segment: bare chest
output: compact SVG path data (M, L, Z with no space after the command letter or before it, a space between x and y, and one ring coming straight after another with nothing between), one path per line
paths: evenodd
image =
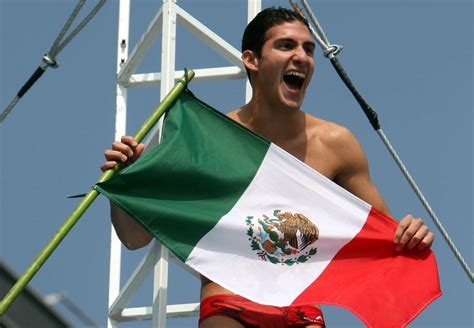
M335 180L337 174L338 166L334 150L329 149L321 142L316 138L309 140L291 143L283 143L277 144L286 151L311 167L326 177L331 180Z

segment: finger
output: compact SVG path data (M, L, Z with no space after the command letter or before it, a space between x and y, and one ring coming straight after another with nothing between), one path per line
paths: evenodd
M128 157L120 151L116 150L106 150L104 153L104 157L105 157L107 161L115 161L126 162L128 159Z
M417 248L420 250L426 249L431 247L434 241L435 237L433 233L432 232L428 232L428 233L422 241L418 244Z
M406 215L402 220L401 219L397 227L396 231L394 235L394 240L395 244L398 244L399 243L402 236L405 231L409 226L414 217L410 215Z
M108 161L104 163L100 166L101 171L103 171L103 172L114 167L117 163L118 162L112 161Z
M412 238L423 224L423 223L422 219L413 219L405 230L400 238L400 240L396 248L399 251L403 250L405 246Z
M136 147L138 143L137 142L133 136L122 136L121 141L121 142L130 146L134 148L135 147Z
M133 162L141 155L144 150L145 146L145 145L141 143L139 144L138 144L134 150L134 155L133 153L132 160Z
M128 157L132 157L134 152L133 153L133 149L128 145L124 143L115 141L115 142L112 143L112 150L118 151L122 153Z
M426 225L422 225L409 241L406 246L407 249L411 250L415 248L427 235L429 232L429 230L427 226Z

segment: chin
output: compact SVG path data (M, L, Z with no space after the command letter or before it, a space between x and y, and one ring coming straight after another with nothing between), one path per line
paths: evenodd
M305 94L305 90L300 90L297 94L288 92L287 90L282 90L280 94L281 103L286 107L291 108L298 109L302 106Z
M283 105L282 107L289 111L295 111L300 110L301 106L301 102L287 101L283 101Z
M290 109L300 109L302 105L304 97L304 95L296 97L284 97L282 98L282 102L284 105L286 107Z

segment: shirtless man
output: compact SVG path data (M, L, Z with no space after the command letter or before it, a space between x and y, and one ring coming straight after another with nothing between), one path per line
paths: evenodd
M386 214L390 214L382 197L371 181L366 157L359 143L349 130L339 125L306 114L300 109L314 70L314 58L315 45L312 40L306 20L290 10L279 8L270 8L261 12L247 27L244 33L242 44L242 58L252 85L253 95L249 103L229 113L229 117L276 144L344 188ZM394 237L394 246L398 251L407 250L422 250L431 246L435 237L421 219L408 215L400 221ZM112 222L121 241L131 250L147 245L153 237L119 209L112 205L111 212ZM117 161L132 162L140 155L144 148L143 144L138 144L132 137L124 136L120 142L114 142L111 150L105 152L106 161L101 167L102 171L113 167ZM221 327L243 327L242 322L224 315L225 309L220 313L207 314L200 322L200 328ZM202 278L201 301L202 307L211 296L232 293L213 282ZM303 323L308 327L321 327L325 323L318 321Z

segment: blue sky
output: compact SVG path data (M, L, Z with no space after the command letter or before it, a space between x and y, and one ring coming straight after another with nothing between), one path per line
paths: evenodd
M473 173L473 61L473 2L469 0L335 0L310 1L331 42L345 46L339 58L358 88L379 115L382 127L469 264L473 267ZM87 190L98 179L104 151L114 138L115 80L118 1L109 1L98 15L58 56L60 68L48 70L37 84L24 96L10 115L0 126L0 258L21 274L78 203L64 196ZM346 126L358 137L369 159L372 177L396 218L408 213L423 217L437 237L433 249L437 257L443 295L416 318L412 327L467 327L473 325L472 308L473 304L472 285L377 136L327 60L317 53L315 74L303 107L309 113ZM110 228L107 201L100 196L32 281L31 285L42 294L63 292L101 326L106 325ZM0 109L4 108L39 64L77 1L42 0L0 0ZM238 49L241 35L246 23L245 1L178 0L180 6ZM178 27L176 69L227 66L227 62L204 46L182 27ZM193 83L190 87L200 98L224 112L232 110L244 102L244 80ZM159 86L141 89L132 87L129 93L128 131L132 134L159 101ZM172 264L170 273L169 303L198 302L200 282ZM132 4L130 43L133 47L160 6L162 1L136 0ZM360 321L345 309L323 307L329 327L362 327ZM158 39L139 69L139 73L160 71L160 47ZM123 278L129 274L146 250L123 252ZM149 278L131 305L148 307L151 303L151 284ZM197 318L168 320L168 327L195 327ZM263 1L263 7L274 5L288 6L287 1ZM65 315L80 326L73 315L64 310ZM150 326L145 324L129 323L123 326ZM89 1L83 12L91 8L95 1Z

